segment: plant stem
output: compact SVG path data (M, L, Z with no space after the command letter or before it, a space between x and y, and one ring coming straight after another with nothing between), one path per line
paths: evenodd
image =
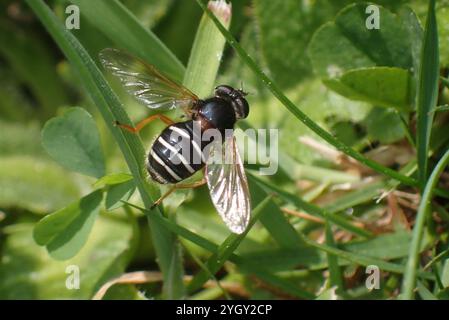
M434 115L434 109L437 103L438 95L439 65L438 33L435 12L435 0L430 0L428 8L427 19L425 28L420 60L419 77L419 82L417 90L417 130L416 143L418 163L419 187L423 189L427 179L428 167L429 145Z
M225 43L225 39L217 28L207 14L204 14L200 22L195 38L184 77L183 84L201 98L210 95L213 90ZM210 1L208 6L227 29L229 27L231 19L231 5L223 2L214 1Z
M416 280L420 245L423 234L424 226L426 218L430 210L432 197L439 177L449 162L449 150L447 150L436 166L428 180L424 190L417 214L410 247L408 260L407 261L402 290L402 299L413 299L413 292Z

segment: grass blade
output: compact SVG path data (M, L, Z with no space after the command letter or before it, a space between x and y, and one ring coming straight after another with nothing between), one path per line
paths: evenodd
M291 248L295 248L303 246L304 244L301 238L297 233L293 226L289 222L276 204L271 199L260 217L260 221L277 243L282 247ZM253 205L257 205L265 199L269 194L257 183L252 182L256 180L253 175L248 174L248 179L251 192L251 198Z
M193 292L201 288L206 281L209 280L211 274L213 275L221 268L224 263L237 248L246 236L247 234L258 219L260 214L269 202L272 197L268 197L258 204L258 205L253 211L251 220L246 230L241 234L233 234L229 235L223 243L219 247L216 254L214 254L209 258L205 264L207 271L203 270L198 273L192 280L189 284L187 288L188 292Z
M343 217L336 214L332 213L313 204L307 202L294 195L291 194L272 184L266 182L250 174L249 176L250 180L253 180L262 187L267 189L276 194L282 198L286 201L291 203L307 212L308 213L314 216L326 219L337 225L343 229L362 237L367 237L372 236L370 232L355 226L350 222Z
M342 259L364 266L375 265L384 271L387 271L400 274L404 273L404 267L405 266L385 261L362 254L350 252L326 245L316 243L312 240L305 237L303 240L311 246L323 251L329 254L334 255ZM424 278L431 278L426 274L421 272L420 275Z
M435 11L435 0L430 0L428 9L426 26L425 27L419 74L419 84L417 90L417 140L416 138L419 180L420 186L423 190L427 179L429 145L431 132L434 115L434 109L437 103L438 93L439 67L439 58L438 35Z
M102 74L86 51L78 41L57 19L48 6L42 0L27 0L27 2L71 63L78 72L87 90L102 116L122 152L135 181L144 203L147 208L151 207L153 200L159 196L159 190L146 182L144 164L145 153L141 142L137 135L129 134L124 132L113 125L115 120L129 124L130 120L117 97L111 89ZM183 276L181 260L175 236L152 218L157 215L161 215L161 211L156 211L156 214L148 215L149 223L161 270L164 276L164 285L169 284L170 291L164 289L167 296L173 298L179 298L183 295L184 289L182 278Z
M148 29L142 26L132 13L121 3L116 0L97 0L93 1L87 0L69 0L74 4L78 6L83 16L94 26L118 45L139 57L153 64L170 76L180 82L182 81L185 70L183 65L169 49Z
M338 262L338 256L327 253L327 257L329 273L329 288L336 287L336 292L343 292L344 289L343 284L343 274ZM330 247L335 247L335 242L332 230L332 225L326 220L325 229L325 235L326 245Z
M229 261L230 261L238 265L239 269L248 274L253 274L262 280L267 282L298 298L309 299L313 299L314 295L300 289L296 287L296 286L285 280L264 270L264 268L259 265L254 264L233 253L229 257ZM204 249L209 251L214 254L218 254L218 245L196 234L185 228L166 218L161 215L154 215L155 220L173 232ZM124 202L128 205L152 216L153 214L147 210L127 202Z
M195 38L184 78L183 84L188 88L194 92L200 97L204 97L210 95L213 90L225 43L225 39L208 16L203 13ZM209 7L226 28L229 28L231 17L231 5L220 2L209 2Z
M419 259L419 250L421 241L423 234L426 217L430 214L431 202L434 190L437 184L439 177L449 162L449 151L448 149L441 159L440 159L428 180L423 192L422 198L419 206L413 231L409 254L406 266L402 289L402 299L413 299L414 295L413 291L415 286L417 271L419 267L418 261Z
M365 157L332 135L317 124L304 113L290 100L284 95L280 89L261 69L257 64L240 45L232 35L208 9L207 9L202 0L196 0L200 6L209 16L226 39L230 46L232 46L236 52L245 63L255 74L281 103L297 118L305 125L327 142L332 145L338 150L357 160L363 164L382 174L386 175L408 185L416 186L418 182L414 179L403 175L395 171Z

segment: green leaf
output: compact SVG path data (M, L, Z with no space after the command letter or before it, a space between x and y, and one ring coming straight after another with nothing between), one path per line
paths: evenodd
M405 131L401 124L401 119L395 111L381 108L373 108L372 110L363 121L366 125L367 132L370 139L377 140L382 143L389 144L397 141L401 139L405 136Z
M104 158L100 142L99 134L95 122L89 113L83 109L77 107L70 109L61 116L53 118L46 123L42 131L42 142L44 147L51 157L60 164L68 169L98 178L104 175L105 169Z
M69 260L61 261L52 259L45 248L37 245L33 239L32 234L34 224L28 223L21 223L3 228L2 232L4 239L2 243L2 258L0 264L0 299L90 299L99 288L103 284L112 278L122 274L128 264L133 252L135 243L132 224L128 221L101 215L95 224L92 231L95 237L90 237L81 252ZM69 290L66 286L66 282L70 276L74 275L73 271L67 274L66 270L70 271L69 266L79 267L80 283L79 289Z
M50 161L45 161L36 157L22 156L5 156L0 158L0 207L6 208L13 207L18 207L27 209L37 213L45 213L55 210L76 199L80 196L80 191L74 182L74 178L60 167Z
M43 218L36 226L33 233L35 241L41 246L45 246L52 257L59 260L66 260L76 255L86 242L92 228L94 222L99 212L99 207L102 200L102 190L97 190L66 207Z
M105 200L105 205L107 210L110 211L123 206L123 201L127 201L131 197L134 192L136 188L134 180L128 181L110 186L107 192Z
M447 40L449 37L449 8L448 4L440 5L436 10L436 18L438 31L439 45L439 49L440 63L443 68L449 66L449 43Z
M93 186L96 187L103 187L107 185L113 185L118 184L129 181L129 180L133 179L133 176L127 173L114 173L103 176L95 182Z
M410 72L413 64L411 38L416 37L405 25L401 19L379 5L380 29L367 29L366 24L369 15L365 11L368 5L363 3L350 5L342 10L336 17L334 21L323 25L314 35L308 48L309 55L312 61L315 71L323 78L324 82L329 88L350 99L364 101L380 106L396 108L400 110L409 110L413 104Z
M307 3L295 0L272 1L256 0L254 3L254 11L258 29L258 37L260 41L261 52L275 81L282 87L288 87L293 86L300 81L311 74L311 70L310 61L305 50L315 30L322 24L334 16L336 12L336 10L330 1L320 0Z
M116 0L98 0L94 1L84 0L70 0L73 4L78 5L83 16L94 26L121 47L140 57L154 65L175 80L181 81L184 73L184 67L168 48L148 29L142 26L139 22L123 4Z
M379 106L395 108L402 111L410 109L411 105L411 79L410 72L404 69L392 67L371 67L369 68L361 68L345 72L339 77L323 80L325 85L336 92L349 99L367 102Z
M368 4L350 4L338 14L333 22L327 23L316 31L307 49L315 71L323 78L332 78L342 74L349 70L379 66L396 67L408 70L412 65L412 61L409 34L397 16L379 5L380 29L367 29L365 20L370 16L364 12Z
M419 84L417 90L417 135L416 140L418 164L418 172L420 185L423 190L426 183L428 172L428 157L430 137L434 115L433 111L436 106L438 97L439 65L438 33L435 14L435 0L430 0L429 5L421 55L421 59L419 73Z

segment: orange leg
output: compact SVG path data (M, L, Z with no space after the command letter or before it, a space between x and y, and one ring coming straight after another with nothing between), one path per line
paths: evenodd
M114 125L120 126L119 127L128 131L132 133L137 133L141 130L147 125L151 122L157 119L161 120L162 121L168 125L175 123L175 122L166 116L165 116L161 114L156 114L144 119L137 124L135 128L129 125L119 123L117 120Z
M203 179L192 183L186 184L181 184L183 183L177 184L175 185L171 188L164 194L158 199L154 202L151 208L152 209L156 206L160 204L161 204L161 202L177 189L187 189L199 187L207 183L204 177Z

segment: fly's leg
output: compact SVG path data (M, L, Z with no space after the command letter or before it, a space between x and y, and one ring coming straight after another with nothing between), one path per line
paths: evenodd
M175 122L171 119L164 115L160 114L156 114L146 118L141 121L134 127L130 126L131 125L122 124L117 121L115 121L115 125L132 133L137 133L141 130L147 125L151 122L157 119L158 119L164 122L165 124L170 125L174 124Z
M154 202L151 208L152 209L158 205L166 198L172 193L178 189L187 189L196 188L206 184L206 179L204 178L200 180L192 183L184 184L177 184L175 185L171 188L164 194L158 199Z

